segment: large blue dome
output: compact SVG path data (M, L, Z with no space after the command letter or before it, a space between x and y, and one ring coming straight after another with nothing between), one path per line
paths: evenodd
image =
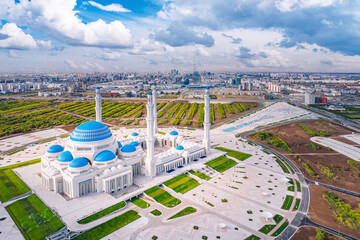
M79 125L72 133L70 137L71 140L79 142L90 142L103 140L108 138L112 136L112 134L109 128L102 123L101 122L93 121L89 121Z
M63 152L58 156L57 161L62 162L69 162L73 160L73 156L72 155L69 151L64 151L66 152Z
M172 136L177 136L178 134L178 132L176 131L171 131L170 134Z
M74 168L80 168L85 166L89 164L87 160L86 159L82 157L79 157L74 159L70 162L69 167Z
M49 153L58 153L64 151L64 148L62 146L58 145L52 145L52 147L51 145L47 151Z
M135 141L133 141L129 144L134 146L136 147L139 146L139 143Z
M95 157L94 161L99 162L104 162L112 160L116 158L116 155L112 152L108 150L106 150L101 152Z
M138 136L139 134L135 132L134 132L130 135L133 136Z
M121 148L121 152L127 153L131 153L136 151L136 147L132 145L128 144L126 145L125 145Z

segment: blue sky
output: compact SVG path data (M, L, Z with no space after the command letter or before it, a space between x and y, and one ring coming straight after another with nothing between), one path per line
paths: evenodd
M286 71L325 72L359 72L360 54L360 2L350 0L178 0L92 0L88 1L84 0L0 0L0 72L77 72L168 71L174 68L184 71L192 71L194 63L199 70L214 71L267 71L271 72Z

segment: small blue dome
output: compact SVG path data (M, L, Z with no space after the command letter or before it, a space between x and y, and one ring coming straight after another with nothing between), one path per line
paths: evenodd
M96 87L96 89L100 89L100 87Z
M148 92L148 95L152 95L152 92Z
M181 145L179 145L174 149L179 150L184 150L184 147Z
M110 130L107 126L100 122L94 121L89 121L79 125L72 133L70 137L71 140L79 142L90 142L103 140L111 137L112 135L111 131Z
M130 145L132 145L136 147L139 146L139 143L135 141L131 142Z
M79 157L74 159L70 162L69 167L74 168L80 168L85 166L89 164L87 160L86 159L82 157Z
M127 153L131 153L136 151L136 147L132 145L128 144L126 145L125 145L121 148L121 152Z
M117 144L118 142L118 148L121 148L122 146L122 145L118 140Z
M174 136L178 135L178 132L177 131L173 131L169 133L171 134L170 135Z
M57 161L62 162L69 162L73 160L73 158L72 154L68 151L65 151L63 152L58 156Z
M104 162L112 160L116 158L116 155L112 152L108 150L106 150L101 152L95 157L94 161L99 162Z
M58 145L52 145L52 147L51 145L47 151L49 153L58 153L64 151L64 148L62 146Z
M138 136L139 134L135 132L134 132L130 135L133 136Z

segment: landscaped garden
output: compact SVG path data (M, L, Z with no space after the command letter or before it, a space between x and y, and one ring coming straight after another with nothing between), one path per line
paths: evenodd
M162 212L160 210L156 209L155 209L149 213L153 214L154 216L158 216L162 215Z
M26 198L17 201L13 203L6 207L7 210L17 226L23 235L25 239L45 239L45 237L54 233L58 231L64 227L64 225L52 212L35 194L33 194Z
M225 156L221 156L217 158L205 163L205 165L206 165L210 167L219 172L223 172L234 166L238 164L237 162L231 159L225 157Z
M137 197L133 199L132 198L131 202L139 207L143 209L147 208L151 205L149 203L144 200L140 198Z
M235 158L240 161L243 161L252 156L253 155L237 151L234 150L221 147L216 147L215 149L226 152L228 156L234 157Z
M116 204L98 212L87 217L78 221L79 224L86 224L88 223L96 220L122 208L126 206L125 202L122 201L122 202Z
M11 170L0 170L0 200L1 202L5 202L12 199L13 198L21 195L26 193L30 191L30 189L15 173Z
M281 208L285 210L289 210L293 201L294 197L289 195L286 195L285 201L284 202Z
M202 179L206 180L210 180L212 178L210 177L205 174L201 172L196 172L193 170L189 170L189 174L190 173Z
M186 208L177 213L168 219L168 220L173 219L184 216L194 213L197 211L195 208L191 207L186 207Z
M183 194L200 185L201 184L194 179L184 174L182 174L169 180L163 183L165 185L170 188L177 192L179 192Z
M276 214L273 218L276 224L270 224L264 225L261 229L260 227L259 231L265 234L268 234L270 232L282 221L283 218L284 217L278 214Z
M149 189L145 191L145 195L146 194L151 197L156 201L165 206L171 208L176 206L180 204L181 202L180 200L174 197L166 191L157 186L154 187Z
M74 238L74 240L83 240L94 239L94 236L96 239L100 239L125 226L130 223L140 218L141 217L137 212L133 210L129 210L123 214L112 219L91 229L80 235Z

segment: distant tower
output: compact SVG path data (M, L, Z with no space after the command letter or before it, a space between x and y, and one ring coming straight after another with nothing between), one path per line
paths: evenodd
M153 113L154 115L154 110L153 97L151 92L148 93L147 115L147 135L146 139L147 143L147 156L145 164L146 169L149 177L153 177L156 176L156 170L154 154L154 145L155 141L154 134L154 118Z
M154 126L154 134L157 134L158 133L157 116L157 98L156 83L153 83L151 87L152 91L152 99L154 107L153 109L154 111L153 110Z
M102 113L101 100L101 96L100 89L98 86L96 89L96 95L95 100L96 104L95 108L96 114L96 121L98 122L102 122Z
M204 135L203 144L205 148L207 154L209 153L211 148L210 135L210 124L211 126L210 119L210 94L209 87L206 87L204 97L205 104L204 107L204 124L203 122L204 128Z

